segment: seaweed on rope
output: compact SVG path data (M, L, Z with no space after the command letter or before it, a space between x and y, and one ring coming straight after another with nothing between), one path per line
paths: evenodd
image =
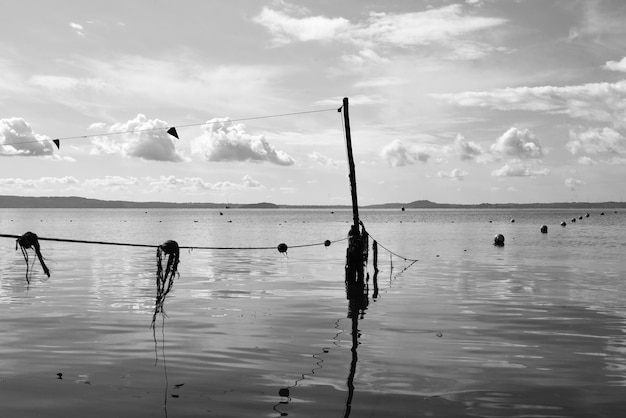
M156 254L157 258L156 287L157 292L154 311L151 326L154 331L156 318L159 313L165 316L164 308L164 304L166 297L172 288L174 280L179 275L178 270L178 265L180 261L180 251L178 243L172 240L169 240L158 246ZM167 258L165 269L163 267L163 260Z

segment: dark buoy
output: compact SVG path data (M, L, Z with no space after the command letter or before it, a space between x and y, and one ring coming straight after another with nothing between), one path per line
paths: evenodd
M578 219L580 220L584 219L583 218L582 214L581 217L580 215Z
M585 217L587 218L591 215L589 213L586 213Z
M287 253L288 247L285 243L282 243L278 245L277 248L280 253L285 254Z
M565 221L562 221L560 225L564 227L567 225Z
M603 212L601 212L600 215L605 215L605 213Z
M329 240L325 240L324 245L327 247L331 245L331 241Z
M501 234L497 234L494 238L494 245L497 246L504 246L505 237Z
M514 223L515 221L515 219L511 219L511 223Z
M571 221L573 223L577 222L576 221L576 218L572 218Z
M403 211L404 213L405 209L404 206L403 208L402 206L401 211Z
M548 232L548 228L547 225L543 225L540 230L542 234L543 233L547 233Z

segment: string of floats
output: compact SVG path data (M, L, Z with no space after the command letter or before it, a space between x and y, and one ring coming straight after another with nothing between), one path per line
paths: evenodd
M180 250L186 249L191 250L226 250L230 251L239 250L276 250L282 254L286 254L289 248L301 248L317 246L323 246L327 247L334 243L345 241L349 239L348 237L320 242L293 245L289 246L285 243L281 243L276 246L247 246L233 247L211 246L181 246L175 241L169 240L160 245L122 242L105 241L74 239L47 237L41 237L34 233L29 231L21 235L9 234L0 234L0 238L10 238L16 240L16 250L20 248L27 265L27 271L26 276L29 281L28 269L29 270L27 249L33 249L41 264L45 274L49 277L50 272L45 263L41 250L40 241L102 245L134 247L149 248L156 248L158 253L163 251L167 254L176 254L177 258ZM398 254L381 244L370 235L378 245L392 255L413 263L419 260L405 257Z

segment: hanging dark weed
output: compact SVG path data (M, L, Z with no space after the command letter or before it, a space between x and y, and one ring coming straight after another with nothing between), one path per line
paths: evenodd
M45 274L50 278L50 272L45 263L40 248L37 235L31 232L27 232L16 240L16 251L19 245L26 263L26 278L28 285L30 282L29 269L29 258L27 250L33 248L38 258L43 269ZM34 267L34 259L32 265Z
M156 285L157 291L154 311L151 326L154 329L156 318L159 313L165 316L164 307L165 298L170 291L173 285L174 279L178 274L177 267L178 267L180 254L179 247L176 241L169 240L157 247L157 262ZM164 270L163 266L163 261L166 256L168 259Z

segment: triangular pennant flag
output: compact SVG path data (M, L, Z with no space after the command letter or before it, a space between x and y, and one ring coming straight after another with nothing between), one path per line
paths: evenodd
M57 149L60 149L60 141L59 139L55 139L54 138L53 143L56 145Z
M167 132L168 134L177 138L178 140L179 138L175 127L172 127L167 130Z

